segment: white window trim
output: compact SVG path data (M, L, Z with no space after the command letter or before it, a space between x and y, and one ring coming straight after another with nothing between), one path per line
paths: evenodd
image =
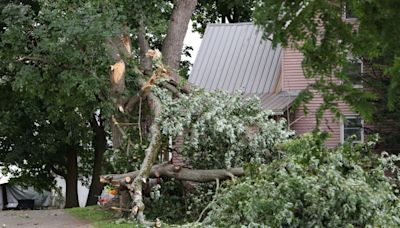
M347 17L347 4L345 1L343 5L343 10L342 17L344 20L352 22L353 21L357 21L357 17L353 16L354 17Z
M364 72L364 68L363 61L359 59L355 60L359 63L360 63L360 68L361 66L360 73L361 75L360 76L361 78ZM353 84L353 88L363 88L363 84L362 83L360 84Z
M344 136L344 120L342 117L340 120L340 141L342 145L345 141ZM361 119L361 141L353 141L353 143L363 143L364 141L364 129L365 131L364 121L365 120ZM361 117L358 115L354 115L354 114L352 115L344 115L344 118L357 118Z
M361 75L360 76L361 78L364 72L364 65L362 60L357 58L354 58L350 53L347 58L348 61L355 61L359 63L360 63L360 68L361 66L360 73ZM353 82L353 88L363 88L363 84L362 83L360 84L354 84Z

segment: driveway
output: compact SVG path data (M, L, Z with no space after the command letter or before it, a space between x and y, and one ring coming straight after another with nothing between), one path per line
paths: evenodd
M23 227L44 228L64 227L85 228L89 228L93 227L87 222L73 217L63 210L58 209L56 210L18 210L0 211L0 227L12 228L15 227L19 228Z

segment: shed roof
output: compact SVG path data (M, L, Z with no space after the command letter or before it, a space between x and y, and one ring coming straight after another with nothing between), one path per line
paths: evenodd
M297 98L298 94L297 92L292 93L284 91L279 92L281 93L275 94L263 94L259 95L261 101L261 105L264 109L271 110L276 114L283 114L292 104L296 98Z
M262 39L263 32L251 23L236 23L232 24L209 24L206 29L199 51L188 81L208 91L222 90L233 92L240 89L247 94L265 94L273 93L278 83L281 67L281 56L282 50L280 46L273 48L271 41Z

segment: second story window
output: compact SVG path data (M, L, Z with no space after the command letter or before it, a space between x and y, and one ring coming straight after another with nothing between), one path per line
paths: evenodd
M350 3L349 5L348 1L344 1L343 8L344 14L344 18L347 19L356 19L356 15L355 17L353 10L351 8Z
M361 88L363 87L362 82L363 68L363 64L361 60L354 59L356 60L349 60L349 62L344 66L343 70L344 72L352 82L353 83L353 87L357 88Z

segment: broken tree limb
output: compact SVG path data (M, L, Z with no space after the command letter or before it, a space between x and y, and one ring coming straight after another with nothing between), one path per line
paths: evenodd
M130 189L133 202L132 215L136 217L139 223L144 224L145 222L144 213L143 213L145 205L144 206L142 194L143 185L148 177L149 177L150 171L155 161L159 151L161 143L161 133L159 123L155 120L150 130L151 136L151 140L149 145L145 152L145 157L142 163L139 171L132 184L127 187ZM148 92L147 98L150 108L154 115L154 118L157 119L161 114L161 102L158 97L151 92Z
M183 167L178 170L177 171L176 166L170 163L164 163L162 164L154 165L151 169L149 175L150 178L173 178L177 180L199 182L212 182L217 179L222 180L231 179L234 177L239 177L244 175L244 171L243 168L219 169L201 170L191 169ZM135 171L124 174L112 174L99 176L102 183L107 183L118 186L126 183L127 177L131 180L137 177L139 171Z
M170 84L167 82L161 82L159 85L164 88L168 90L173 93L176 97L180 98L181 97L181 93L176 87L171 84Z
M200 222L203 215L215 202L216 198L217 199L219 188L219 179L216 179L216 185L215 194L212 201L202 210L199 216L199 217L196 222L198 223Z

